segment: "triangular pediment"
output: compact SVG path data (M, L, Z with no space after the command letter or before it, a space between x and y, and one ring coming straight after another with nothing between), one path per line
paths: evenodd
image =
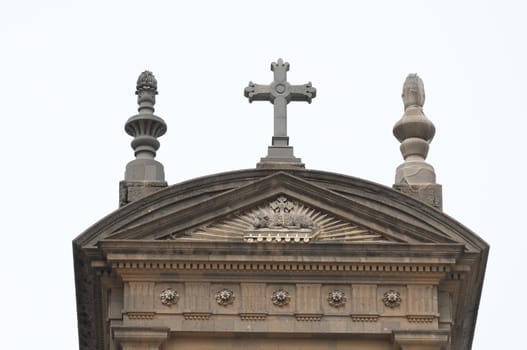
M327 179L313 176L313 172L299 172L304 178L288 172L273 172L268 175L243 182L237 179L235 184L221 187L217 181L208 191L202 178L199 188L195 188L196 195L188 194L184 199L169 197L170 188L152 196L147 207L136 202L137 207L128 222L112 232L104 235L104 239L158 240L170 239L219 241L224 240L242 240L248 242L263 242L269 240L319 242L377 242L420 243L461 243L441 230L440 221L430 220L421 212L401 206L394 206L389 198L371 194L371 189L351 187L347 188L336 182L324 183ZM282 196L291 206L296 221L293 225L279 226L271 214L271 205ZM264 228L256 222L266 215L274 224ZM391 196L408 198L375 184L375 190L386 191ZM313 224L312 228L301 226L306 224L297 220L304 220Z

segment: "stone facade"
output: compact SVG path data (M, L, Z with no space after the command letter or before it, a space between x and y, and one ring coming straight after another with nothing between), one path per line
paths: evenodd
M252 101L268 101L274 104L274 135L267 154L254 169L207 176L171 186L165 182L163 165L155 160L159 137L167 131L165 121L153 114L158 82L150 71L143 72L137 81L138 114L127 120L125 130L131 136L135 157L127 166L124 180L120 184L120 208L94 225L73 241L80 350L260 349L265 350L297 349L308 350L341 349L364 350L470 350L472 341L489 247L482 239L442 212L441 185L435 183L435 169L424 161L436 128L423 114L424 86L418 75L409 75L403 88L404 116L394 127L405 162L398 167L394 189L348 176L305 169L299 158L294 157L287 133L287 104L291 101L310 102L317 94L311 83L293 86L287 82L288 63L279 60L271 65L275 80L269 85L249 84L244 93Z
M211 176L169 187L123 207L98 223L74 241L79 311L88 313L86 318L79 317L81 349L113 350L122 349L244 349L256 347L262 349L403 349L470 349L488 246L474 234L436 209L393 189L346 176L302 169L255 169ZM261 217L267 217L267 224L262 224Z

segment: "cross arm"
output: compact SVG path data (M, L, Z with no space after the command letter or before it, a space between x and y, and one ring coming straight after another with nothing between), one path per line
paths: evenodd
M244 90L244 96L248 98L250 103L254 101L271 101L271 85L264 85L256 84L251 81L248 86Z
M309 83L301 85L292 85L291 88L291 95L290 100L293 101L307 101L305 102L311 103L312 99L316 97L316 89L312 85L310 81Z

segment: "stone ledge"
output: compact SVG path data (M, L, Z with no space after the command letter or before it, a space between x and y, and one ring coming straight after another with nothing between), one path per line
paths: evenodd
M396 350L443 350L450 340L450 333L446 330L401 330L392 332L392 340Z
M266 319L267 318L267 314L265 313L240 313L239 316L241 320L246 321L262 321Z
M319 321L322 319L323 315L321 314L301 314L299 313L294 315L297 321Z
M407 315L407 320L412 323L431 323L436 319L439 317L436 315Z
M379 317L379 315L369 315L363 314L365 315L356 314L355 315L351 315L352 321L355 322L377 322Z
M125 312L126 316L131 320L151 320L154 318L155 314L154 312Z
M120 344L123 350L132 349L156 349L168 338L169 328L165 327L141 327L119 326L113 326L111 329L114 340L119 344Z
M183 316L185 320L209 320L212 314L211 313L203 312L196 312L192 313L183 313Z

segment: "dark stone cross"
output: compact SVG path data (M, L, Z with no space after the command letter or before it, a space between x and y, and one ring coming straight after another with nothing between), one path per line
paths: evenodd
M268 157L262 159L262 162L276 162L281 163L296 162L300 162L299 158L294 158L292 148L288 147L289 143L289 139L287 135L287 104L291 101L304 101L311 103L312 99L316 97L316 89L312 87L311 82L301 85L291 85L287 80L287 71L289 71L289 63L285 62L281 59L277 59L279 61L271 63L271 69L274 74L274 79L272 83L268 85L262 85L249 82L249 86L245 87L244 94L252 104L253 101L270 101L274 106L274 132L272 140L272 145L269 149Z
M274 74L274 81L268 85L262 85L249 82L249 86L245 88L244 94L249 100L249 102L258 101L270 101L274 106L274 126L273 145L288 145L287 128L287 104L291 101L304 101L311 103L312 99L316 97L316 89L312 87L311 82L301 85L291 85L287 80L287 71L289 71L289 63L285 62L281 59L277 59L279 61L271 63L271 69Z

